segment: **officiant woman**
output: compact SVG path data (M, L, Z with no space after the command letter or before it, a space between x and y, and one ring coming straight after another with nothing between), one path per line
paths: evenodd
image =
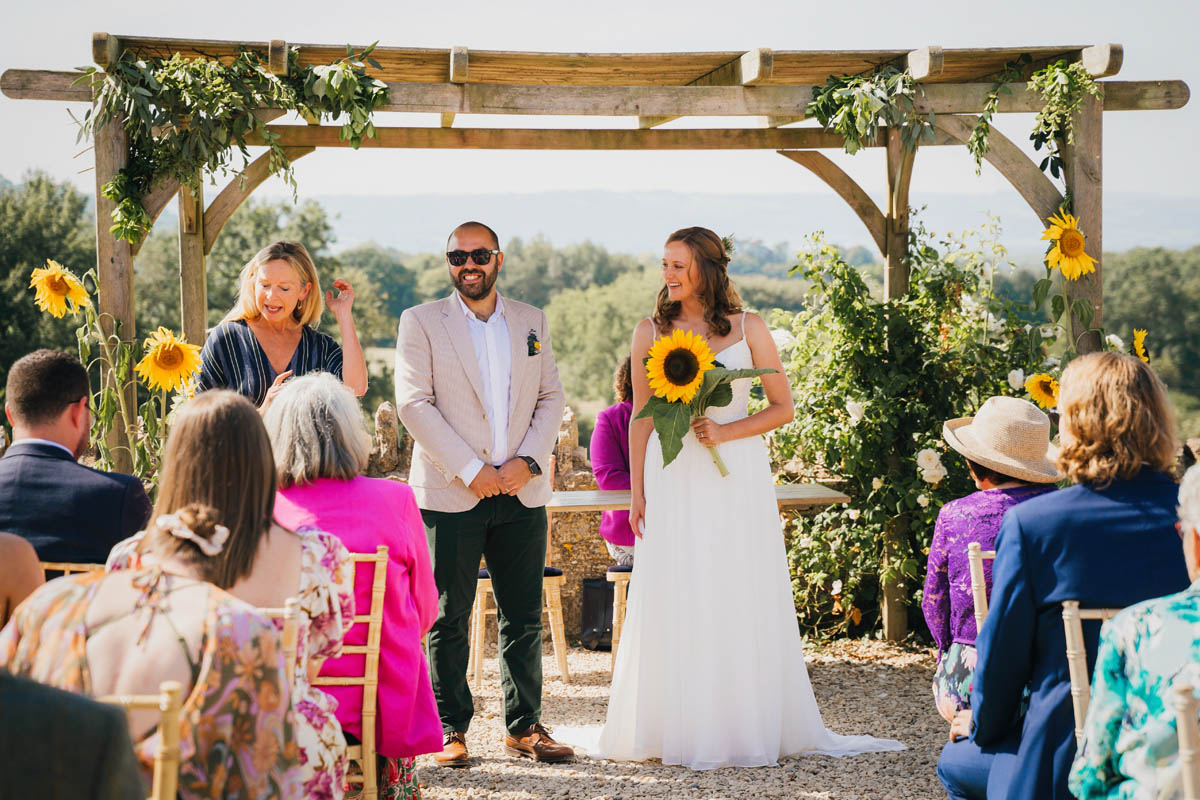
M208 335L201 354L202 368L197 383L197 391L227 387L247 397L264 413L285 380L319 370L338 376L358 397L367 391L367 368L352 316L353 290L348 282L337 278L323 300L315 264L302 243L278 240L259 251L241 271L239 299L221 323ZM337 321L343 345L316 329L326 305Z

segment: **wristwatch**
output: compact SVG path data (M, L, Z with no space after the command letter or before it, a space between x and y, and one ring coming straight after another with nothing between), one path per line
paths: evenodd
M542 470L536 461L531 456L517 456L520 458L528 465L531 475L536 477L542 474Z

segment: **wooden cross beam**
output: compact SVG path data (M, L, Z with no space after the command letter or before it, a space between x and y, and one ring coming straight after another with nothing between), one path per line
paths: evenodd
M770 79L773 71L773 52L766 48L759 48L745 53L740 57L711 72L701 76L690 82L688 86L746 86L758 84ZM639 127L645 129L652 128L677 118L682 115L639 115Z

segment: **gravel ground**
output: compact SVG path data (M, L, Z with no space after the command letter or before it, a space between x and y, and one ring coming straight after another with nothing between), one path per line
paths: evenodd
M930 688L934 662L930 650L905 648L874 641L840 641L824 648L809 648L808 669L826 725L841 734L867 734L900 739L909 750L842 758L806 756L784 759L777 768L728 768L699 772L654 761L633 763L598 761L582 757L572 764L544 765L506 755L502 745L503 717L496 658L485 659L483 690L476 696L476 714L467 738L473 765L457 770L437 767L429 756L418 760L419 777L426 800L446 798L605 798L819 798L853 800L861 798L902 798L938 800L945 797L934 771L947 728L934 708ZM608 653L573 648L568 656L573 683L562 683L548 648L544 664L543 720L546 724L579 727L603 724L610 678Z

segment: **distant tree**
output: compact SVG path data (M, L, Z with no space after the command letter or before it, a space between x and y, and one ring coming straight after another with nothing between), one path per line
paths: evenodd
M585 289L591 286L609 284L622 274L641 270L642 265L636 257L624 254L615 254L594 243L586 242L557 249L547 240L540 235L527 242L516 236L505 245L505 258L500 286L506 295L543 308L557 292L568 289Z
M370 289L377 295L382 310L388 319L398 322L400 314L407 308L418 303L417 286L418 274L407 266L410 257L394 249L385 247L372 241L338 254L338 258L342 263L360 269L365 276ZM395 330L393 324L389 334L394 338Z
M784 309L790 311L798 311L803 309L805 295L808 290L808 283L800 278L777 278L760 275L743 275L734 277L734 282L745 305L754 310Z

